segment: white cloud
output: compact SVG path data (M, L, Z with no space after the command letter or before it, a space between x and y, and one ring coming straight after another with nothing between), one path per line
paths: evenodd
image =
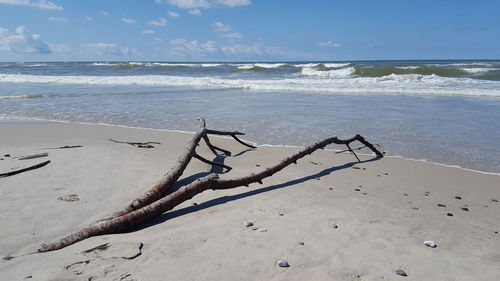
M93 18L89 16L85 16L86 20L91 21L95 20Z
M275 47L268 47L261 43L255 43L252 45L248 45L238 44L226 46L221 47L221 50L224 54L236 56L253 56L274 55L279 55L283 53L279 48Z
M193 10L189 10L188 13L192 15L197 16L201 15L201 11L199 9L195 9Z
M147 29L148 30L143 30L142 33L145 34L153 34L157 33L153 30Z
M130 48L125 48L121 47L116 44L112 43L104 43L97 43L85 44L81 45L81 53L84 54L103 56L105 55L122 56L136 55L138 53L137 50Z
M180 8L191 9L204 8L208 8L212 5L206 0L166 0L162 1L158 0L156 2L158 3L165 2Z
M178 18L181 16L177 13L172 11L168 11L168 15L173 18Z
M326 41L328 42L318 42L317 41L316 46L326 48L332 48L339 47L342 45L339 43L334 42L330 41Z
M28 6L40 9L57 10L63 10L63 7L57 5L52 2L44 0L33 1L29 0L0 0L0 4L14 5L19 6Z
M52 53L49 45L42 40L40 35L36 34L32 34L23 26L19 26L14 33L10 33L8 29L0 28L0 52L4 51L7 52L17 53L32 54L48 54Z
M154 38L154 40L160 42L164 42L164 40L160 38Z
M166 3L175 6L179 8L189 9L193 9L210 8L214 6L220 6L233 7L250 5L252 4L251 0L214 0L210 1L206 0L155 0L157 4Z
M123 16L122 21L128 24L134 24L138 22L134 19L128 18L124 18Z
M170 45L172 46L173 54L177 56L192 57L204 56L208 54L212 54L217 52L216 43L215 41L208 41L204 43L200 43L196 40L191 41L184 39L174 39L170 41Z
M226 34L222 34L219 36L226 38L235 39L244 37L239 33L224 33Z
M110 15L109 14L109 12L105 11L101 10L103 11L100 11L100 14L106 16Z
M212 28L216 31L221 32L226 32L231 30L231 26L223 24L224 23L219 22L215 22L212 24Z
M67 18L59 17L49 17L48 21L49 19L49 21L58 22L68 22L68 19Z
M216 0L215 3L230 7L243 6L247 5L251 5L252 4L251 0Z
M163 18L161 18L157 20L152 20L148 22L149 25L156 26L165 26L167 24L167 20Z
M52 53L57 54L70 54L71 52L71 48L70 48L65 44L49 44L49 47L52 52Z

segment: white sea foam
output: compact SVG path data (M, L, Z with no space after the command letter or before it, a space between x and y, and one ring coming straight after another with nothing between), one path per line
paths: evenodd
M299 67L312 68L317 67L320 65L322 65L328 68L337 68L349 66L352 64L350 63L307 63L305 64L296 64L293 66Z
M49 66L48 64L42 63L39 63L35 64L26 64L22 66L24 67L40 67Z
M301 75L306 76L331 77L329 78L341 78L348 77L354 73L355 69L352 67L324 71L318 70L314 67L303 67L301 71Z
M249 64L232 64L232 66L236 66L239 68L237 69L246 70L251 69L255 67L265 68L270 69L274 68L278 68L287 65L284 63L251 63Z
M500 82L496 81L477 80L466 78L449 78L432 75L406 74L402 75L393 74L382 77L348 77L352 70L344 69L325 71L331 76L299 76L294 78L274 79L238 79L211 77L196 77L149 75L119 76L56 76L13 74L0 74L0 82L13 83L39 83L62 84L105 85L115 86L124 85L159 86L184 86L209 89L215 89L242 88L252 90L304 92L367 94L396 94L419 95L450 95L473 96L485 96L500 97Z
M23 99L36 98L40 98L45 97L45 95L39 94L26 94L24 95L16 95L4 96L0 96L0 99Z
M396 68L401 69L417 69L421 66L396 66Z
M460 69L473 74L479 73L483 73L491 71L499 70L500 72L500 69L490 68L462 68Z
M345 67L351 65L351 63L323 63L324 66L330 68L336 68Z

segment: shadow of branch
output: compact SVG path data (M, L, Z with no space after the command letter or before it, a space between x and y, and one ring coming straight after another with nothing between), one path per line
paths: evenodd
M315 180L316 178L328 175L335 171L349 168L357 164L368 163L380 159L380 157L375 157L370 159L358 162L350 162L343 165L324 169L323 171L304 177L279 184L257 189L239 194L228 196L224 196L204 202L198 205L186 207L165 213L150 222L147 223L135 230L142 229L162 223L170 219L196 212L205 209L215 206L225 204L225 203L241 199L263 193L292 186L312 180Z

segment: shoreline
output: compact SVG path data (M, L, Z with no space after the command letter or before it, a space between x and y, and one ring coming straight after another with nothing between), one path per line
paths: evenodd
M75 122L69 121L53 120L30 118L23 119L19 118L6 118L4 119L0 118L0 124L5 123L26 124L35 123L37 124L52 123L73 124L78 125L101 126L126 128L144 130L149 130L163 132L174 132L186 134L194 134L194 131L189 131L170 129L147 128L141 127L136 127L124 125L120 125L101 123L97 123ZM419 159L407 157L399 155L386 155L383 157L391 158L395 158L431 164L445 167L462 169L463 170L483 174L500 176L500 172L490 172L473 169L453 164L435 162L425 159ZM240 138L243 140L258 147L295 148L301 148L310 144L300 146L298 145L290 145L282 144L278 145L266 144L259 144L251 140ZM231 137L219 136L212 136L217 138L232 139ZM324 148L328 151L339 151L338 149L334 149ZM372 154L356 153L362 155L369 156Z

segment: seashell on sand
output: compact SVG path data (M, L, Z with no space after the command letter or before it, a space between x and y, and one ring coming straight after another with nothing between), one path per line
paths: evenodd
M424 245L425 245L432 248L436 248L437 246L437 244L433 241L427 240L429 241L424 241Z

